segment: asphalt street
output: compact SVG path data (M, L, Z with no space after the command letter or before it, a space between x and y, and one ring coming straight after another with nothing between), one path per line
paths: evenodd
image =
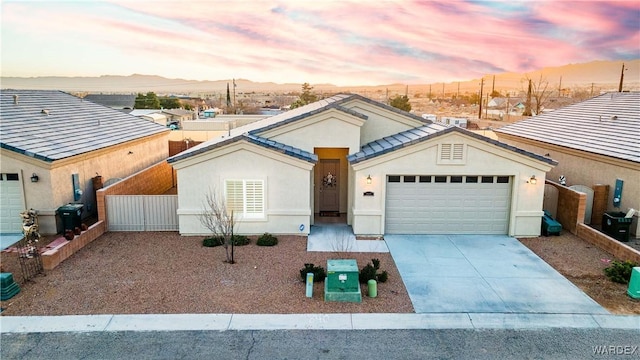
M20 359L248 359L460 359L640 359L640 330L606 329L579 329L556 328L535 330L489 329L366 330L314 330L186 331L12 333L2 333L0 356L3 360Z

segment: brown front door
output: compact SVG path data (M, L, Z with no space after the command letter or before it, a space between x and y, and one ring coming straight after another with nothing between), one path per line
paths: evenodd
M338 182L342 180L339 173L340 163L339 159L321 159L318 164L316 176L317 182L319 186L319 209L320 213L328 213L326 212L337 213L340 211L339 196L339 186Z

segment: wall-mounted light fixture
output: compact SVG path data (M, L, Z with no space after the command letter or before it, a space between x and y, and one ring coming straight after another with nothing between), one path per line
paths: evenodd
M37 174L33 173L30 179L32 183L33 181L34 183L39 181L39 176Z
M537 184L537 180L535 176L536 175L532 175L528 181L526 182L531 184L533 185L536 185Z
M369 185L372 184L372 179L370 175L368 175L366 179L366 183Z

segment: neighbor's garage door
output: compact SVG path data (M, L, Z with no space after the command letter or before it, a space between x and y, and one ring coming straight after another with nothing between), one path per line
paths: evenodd
M20 212L24 211L24 204L19 176L17 173L0 173L0 233L20 233L22 224Z
M408 176L387 176L386 223L385 232L389 234L508 234L511 192L511 179L507 176Z

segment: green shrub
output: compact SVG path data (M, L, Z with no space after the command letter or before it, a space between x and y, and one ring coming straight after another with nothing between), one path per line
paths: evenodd
M624 262L616 260L612 262L610 266L604 269L605 275L611 280L617 283L627 284L629 283L633 267L637 266L639 265L629 261L624 261Z
M273 235L268 233L264 233L264 234L260 236L257 240L256 244L259 246L273 246L277 245L278 241L277 237Z
M248 245L250 243L250 239L246 236L242 235L233 235L232 239L233 243L233 245L238 246Z
M388 274L385 270L381 273L377 273L380 268L380 259L372 259L371 263L369 263L360 270L359 275L359 282L363 284L368 282L370 280L375 280L378 282L383 283L388 280Z
M223 245L224 241L224 237L220 236L212 236L214 237L209 237L204 239L203 242L203 246L208 247L214 247Z
M300 271L300 275L302 279L303 282L306 282L306 279L307 273L313 273L314 275L314 283L318 282L322 282L325 278L326 276L326 272L324 268L320 266L316 266L315 267L313 263L305 263L303 268Z
M208 247L214 247L224 245L224 237L220 235L209 237L203 240L203 246ZM233 235L232 239L235 246L241 246L246 245L250 243L250 239L246 236L242 235Z

